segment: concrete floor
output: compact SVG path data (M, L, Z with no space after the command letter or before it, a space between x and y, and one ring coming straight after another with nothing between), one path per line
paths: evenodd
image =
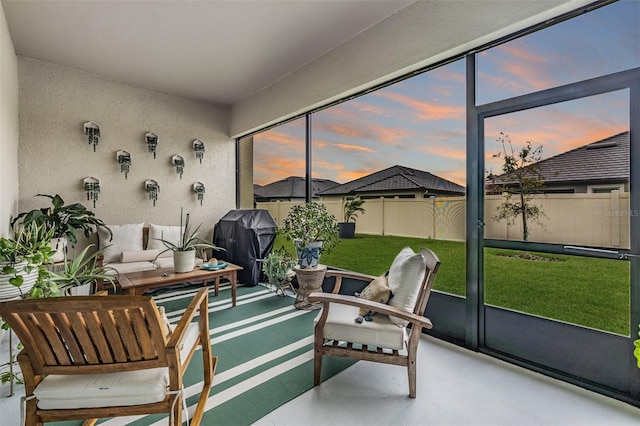
M419 347L418 378L418 396L413 400L408 398L408 387L405 368L364 362L358 363L257 421L257 425L522 425L621 425L640 426L640 409L580 388L441 341L425 336ZM19 401L24 392L23 386L16 386L16 395L8 398L9 385L0 386L0 426L19 426ZM6 360L8 341L6 333L2 339L0 360Z

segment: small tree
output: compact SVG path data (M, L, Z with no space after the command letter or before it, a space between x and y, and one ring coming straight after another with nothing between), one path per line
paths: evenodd
M541 220L545 215L541 208L531 202L538 194L545 182L539 163L542 158L543 146L533 147L530 141L526 142L525 146L516 152L509 136L501 131L498 140L502 146L502 151L492 156L503 159L502 170L503 174L499 176L489 174L487 179L494 182L495 190L505 194L504 202L496 208L497 213L492 219L496 221L506 220L510 226L516 218L520 217L522 221L522 232L523 240L527 242L529 235L529 220L542 225Z

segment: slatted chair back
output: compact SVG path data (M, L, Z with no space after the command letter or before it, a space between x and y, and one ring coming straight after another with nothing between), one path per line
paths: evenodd
M22 343L36 374L81 374L105 372L105 367L110 371L127 371L168 366L165 348L166 337L162 330L162 321L155 303L151 298L138 296L97 297L92 295L60 298L37 299L22 301L19 311L10 309L11 303L0 307L0 315L7 320Z

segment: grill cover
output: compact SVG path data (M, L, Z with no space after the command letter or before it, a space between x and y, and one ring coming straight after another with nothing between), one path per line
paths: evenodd
M259 209L239 209L229 211L214 227L213 242L216 246L223 247L227 250L215 252L215 256L220 259L240 266L245 268L237 273L239 283L253 286L257 285L261 277L261 262L271 251L275 241L277 225L267 210Z

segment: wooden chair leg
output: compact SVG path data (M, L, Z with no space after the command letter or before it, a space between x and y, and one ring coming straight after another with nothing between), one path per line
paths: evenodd
M409 392L409 397L412 398L416 398L416 364L415 359L410 359L407 367L408 369Z
M318 345L317 338L316 339L314 354L314 386L319 385L321 380L322 360L323 356L322 349L322 337Z

